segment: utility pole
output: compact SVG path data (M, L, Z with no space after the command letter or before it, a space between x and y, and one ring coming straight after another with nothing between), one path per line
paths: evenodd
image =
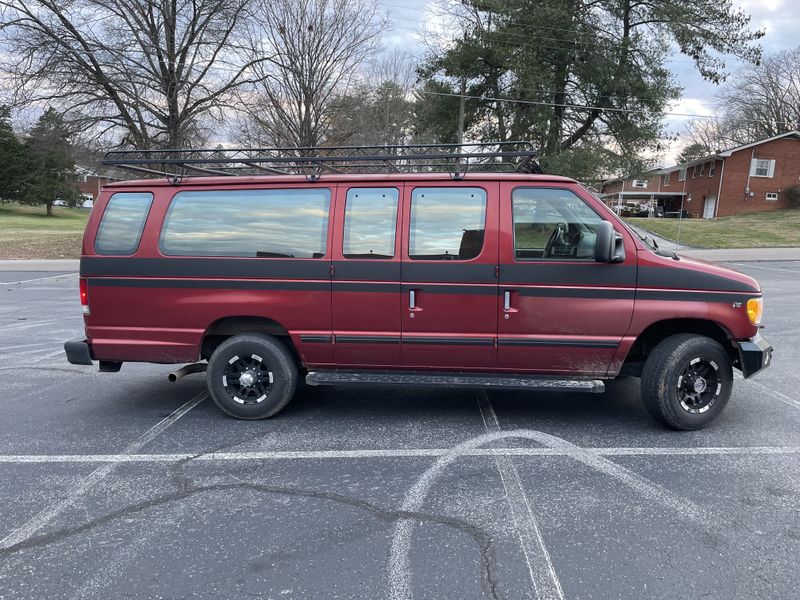
M466 77L462 75L461 80L458 125L458 136L457 140L459 145L457 152L463 152L464 120L466 88ZM456 171L460 171L461 159L456 159Z
M466 88L466 77L462 75L461 81L458 126L458 143L463 145L464 123L465 104Z

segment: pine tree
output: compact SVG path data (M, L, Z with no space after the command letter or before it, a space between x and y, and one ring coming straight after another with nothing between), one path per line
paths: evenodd
M10 119L10 110L6 107L0 105L0 202L6 202L18 200L22 183L22 177L25 148L14 132Z
M40 118L25 138L25 174L19 201L24 204L46 206L48 216L52 216L52 207L56 200L62 201L68 206L76 206L80 197L78 189L70 132L61 116L54 109L48 109Z

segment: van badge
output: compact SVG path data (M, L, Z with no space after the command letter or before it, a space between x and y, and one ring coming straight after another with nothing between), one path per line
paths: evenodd
M740 308L742 306L742 302L733 302L733 308Z

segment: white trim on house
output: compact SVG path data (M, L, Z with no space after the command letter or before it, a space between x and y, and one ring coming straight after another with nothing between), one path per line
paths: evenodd
M800 137L800 130L795 130L760 140L755 142L730 149L719 153L718 156L723 157L730 157L733 153L776 140L791 136Z

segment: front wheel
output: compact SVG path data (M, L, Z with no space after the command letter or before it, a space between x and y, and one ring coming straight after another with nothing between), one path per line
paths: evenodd
M705 336L690 334L672 335L660 342L646 360L641 377L641 394L646 409L653 417L669 427L680 430L695 430L704 428L722 412L730 397L733 379L731 361L724 349L718 342Z
M243 334L229 338L219 345L210 357L207 372L207 383L210 395L221 410L234 417L248 420L268 418L276 414L286 406L293 396L297 385L298 373L295 361L284 345L274 337L262 334Z

